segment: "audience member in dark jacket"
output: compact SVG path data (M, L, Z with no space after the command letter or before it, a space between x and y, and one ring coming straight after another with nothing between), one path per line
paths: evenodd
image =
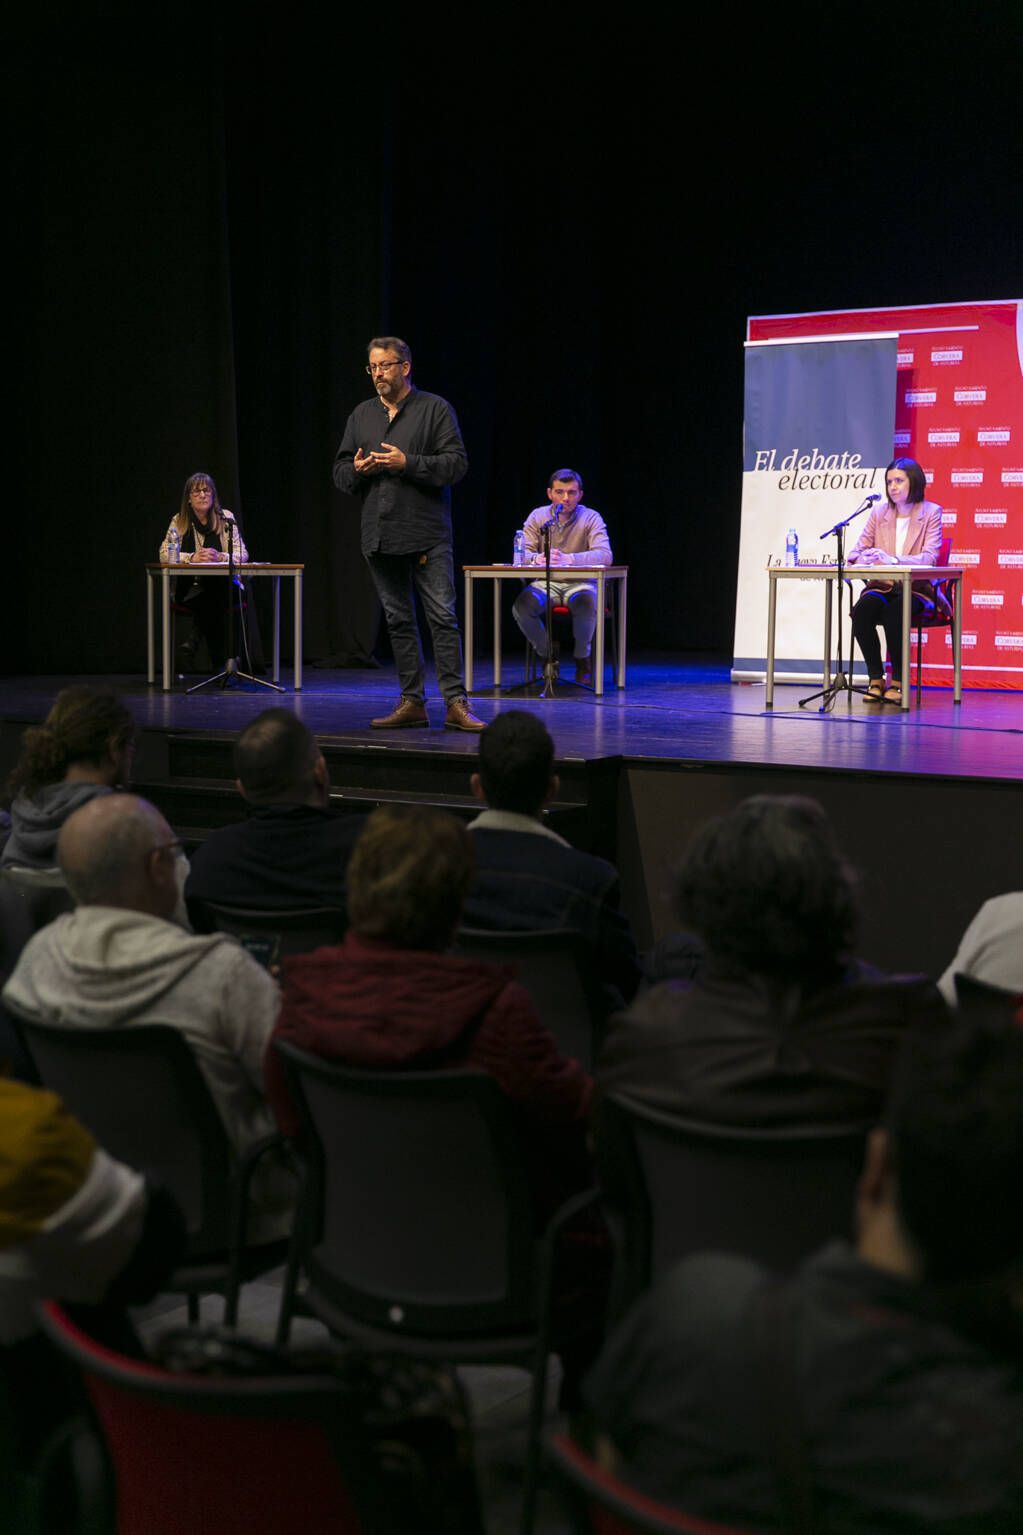
M665 1112L724 1125L794 1127L837 1121L871 1123L880 1113L896 1053L910 1023L942 1020L945 1006L930 980L908 977L882 980L852 959L857 914L854 880L819 804L803 797L758 796L700 828L678 875L676 898L682 922L702 940L706 954L694 980L669 980L653 987L610 1022L596 1072L599 1090L622 1093Z
M628 921L620 909L619 875L611 863L570 846L543 821L544 809L559 791L559 778L553 771L554 743L543 723L527 712L511 710L501 714L480 735L479 771L471 777L472 792L487 807L470 825L475 851L475 868L466 897L462 921L466 926L497 931L568 929L579 932L592 947L594 963L608 998L609 1011L632 999L641 976L635 944Z
M329 809L330 781L326 762L310 731L290 710L275 707L258 714L241 733L235 745L236 786L249 807L248 819L213 831L193 855L185 898L274 910L325 907L345 909L344 874L356 838L365 818L361 816L333 816ZM193 926L202 931L206 925L193 905Z
M802 1505L800 1528L867 1535L938 1531L953 1535L996 1535L1023 1527L1023 1350L1019 1301L1023 1272L1023 1035L1016 1023L989 1024L948 1017L910 1032L898 1064L884 1128L872 1130L857 1200L855 1247L835 1243L815 1256L781 1286L746 1257L709 1254L686 1259L643 1298L610 1340L583 1391L597 1431L599 1457L639 1491L705 1520L764 1531L796 1528L790 1504Z

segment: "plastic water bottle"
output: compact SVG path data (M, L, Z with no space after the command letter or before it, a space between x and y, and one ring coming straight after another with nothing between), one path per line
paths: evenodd
M523 566L526 562L526 552L525 535L523 529L519 529L515 534L513 544L513 566Z
M798 536L795 528L790 528L787 534L786 543L785 562L786 566L795 567L798 563Z
M168 564L176 564L180 562L180 536L176 527L172 523L167 536L167 553L166 560Z

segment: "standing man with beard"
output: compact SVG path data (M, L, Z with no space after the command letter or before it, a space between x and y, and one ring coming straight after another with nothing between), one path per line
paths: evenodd
M383 336L369 341L367 369L377 396L358 405L349 418L332 473L337 488L360 498L362 505L362 547L384 611L401 686L401 698L391 714L371 720L373 729L423 728L429 724L425 703L424 662L413 596L418 593L432 637L438 684L446 703L445 728L480 732L484 724L470 712L465 693L461 644L456 617L449 487L461 480L467 471L467 457L454 410L443 398L416 389L411 382L411 352L399 337Z

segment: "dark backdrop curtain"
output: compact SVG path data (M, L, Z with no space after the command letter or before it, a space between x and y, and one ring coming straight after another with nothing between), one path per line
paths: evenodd
M730 650L739 523L743 337L746 314L1013 295L1019 288L1018 26L1009 8L988 7L964 23L961 9L938 4L890 81L879 68L886 48L836 60L819 37L781 19L704 18L700 36L644 7L601 29L591 9L560 8L537 33L522 12L462 13L327 14L252 5L154 21L152 13L100 5L20 20L0 69L10 167L6 287L11 328L7 534L20 556L5 608L5 671L139 671L144 655L143 560L153 557L186 475L204 467L241 519L252 554L307 562L306 640L310 659L365 662L377 638L377 608L359 551L357 507L333 491L329 470L349 409L368 393L363 350L371 334L394 331L413 345L416 382L455 404L469 448L470 474L455 493L456 560L509 558L512 535L558 465L577 466L610 527L615 554L631 564L630 644L670 650Z

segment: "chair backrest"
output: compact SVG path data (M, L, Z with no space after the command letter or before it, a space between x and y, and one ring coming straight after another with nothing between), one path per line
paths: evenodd
M40 1325L54 1344L80 1368L97 1413L115 1474L118 1535L180 1535L186 1531L216 1531L216 1535L249 1535L262 1531L288 1535L327 1530L341 1535L373 1535L373 1527L358 1518L344 1452L347 1411L341 1384L331 1377L293 1375L229 1378L177 1374L115 1354L85 1335L55 1302L45 1302Z
M997 1023L1010 1021L1023 1020L1023 988L1015 990L994 985L964 973L955 973L954 978L957 1009L967 1016L980 1022L987 1020Z
M188 908L195 930L201 932L222 931L232 934L268 964L291 954L305 953L317 948L341 943L347 927L347 915L344 910L332 907L269 909L234 906L193 897L188 899Z
M602 1467L565 1434L552 1434L545 1441L546 1457L557 1473L557 1482L574 1518L574 1530L580 1535L681 1535L755 1535L751 1529L741 1530L670 1508L642 1494Z
M797 1131L749 1130L712 1126L679 1119L613 1094L601 1099L594 1121L598 1171L619 1256L612 1309L618 1316L645 1288L681 1258L700 1251L739 1252L783 1273L829 1239L850 1235L856 1186L862 1167L867 1130L865 1126L827 1126Z
M456 938L456 949L468 957L515 966L515 976L528 991L542 1020L564 1054L575 1058L588 1071L598 1053L607 1005L604 993L597 977L593 949L578 931L563 929L528 931L495 931L461 927Z
M398 1334L443 1335L529 1325L535 1313L534 1275L535 1245L532 1204L514 1109L490 1076L471 1070L426 1072L367 1072L336 1065L276 1040L311 1143L310 1224L304 1268L309 1283L343 1313Z
M223 1124L193 1052L177 1028L156 1023L114 1029L59 1027L22 1023L25 1040L44 1084L58 1093L68 1107L111 1155L137 1169L157 1175L175 1196L185 1215L192 1254L227 1248L230 1238L231 1190L237 1162Z
M60 915L74 908L74 900L59 868L38 869L11 864L0 869L0 880L21 902L34 932Z

